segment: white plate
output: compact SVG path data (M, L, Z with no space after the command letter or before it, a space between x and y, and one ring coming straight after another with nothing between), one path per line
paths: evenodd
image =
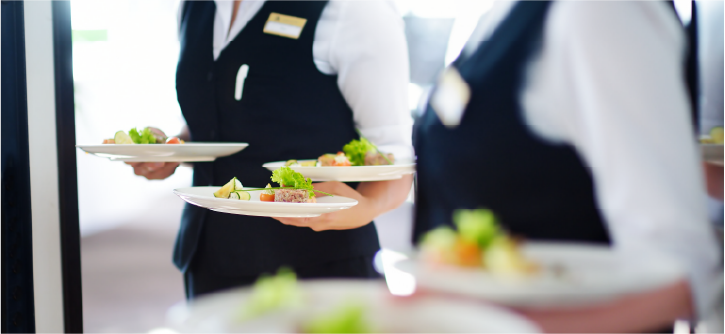
M500 333L507 332L526 333L539 332L538 328L523 318L500 308L483 304L463 301L452 301L432 296L418 296L405 300L393 300L384 283L375 281L347 280L318 280L300 282L304 307L296 310L278 311L244 322L238 320L240 311L249 298L251 290L247 288L231 290L201 298L190 303L182 302L171 307L167 313L167 326L181 332L211 333L216 332L265 332L288 333L299 332L301 324L312 316L333 310L348 301L353 300L365 306L368 322L373 328L382 332L493 332Z
M260 191L250 191L251 199L248 201L218 198L213 197L213 193L222 187L191 187L174 189L173 192L188 203L219 212L244 215L271 217L316 217L322 214L350 208L358 204L358 201L350 198L339 196L317 196L317 203L293 203L271 202L263 202L259 200ZM256 189L264 187L255 188L249 187L245 187L245 189Z
M415 173L415 163L397 162L393 165L371 166L325 167L289 167L297 172L302 173L305 177L309 177L314 181L330 181L353 182L391 180L400 179L403 175ZM264 163L263 167L271 171L285 166L286 161Z
M240 151L247 147L248 143L186 143L184 144L110 144L86 145L77 145L75 146L88 153L118 161L153 162L190 162L213 161L217 158L231 155Z
M717 164L723 166L724 150L722 144L702 144L700 145L702 152L703 160L712 163Z
M505 305L516 306L546 307L551 306L573 306L594 304L630 293L642 292L672 283L683 277L683 273L673 264L660 258L619 254L607 247L581 244L553 243L529 243L523 246L524 255L542 266L543 271L530 277L510 278L495 276L481 269L446 266L432 266L418 261L406 260L396 263L395 267L403 271L414 275L417 286L442 292L479 298Z

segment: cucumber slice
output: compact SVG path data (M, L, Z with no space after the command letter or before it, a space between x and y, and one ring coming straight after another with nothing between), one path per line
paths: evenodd
M235 177L232 179L236 182L234 182L234 187L233 191L239 190L243 190L243 186L241 182Z
M114 137L115 144L134 144L134 143L130 136L123 131L117 131Z
M710 131L710 137L713 142L717 144L723 144L724 142L725 131L722 126L715 126L717 127L713 127Z
M236 190L230 194L230 199L234 199L243 200L249 201L251 199L251 195L246 191L242 190Z

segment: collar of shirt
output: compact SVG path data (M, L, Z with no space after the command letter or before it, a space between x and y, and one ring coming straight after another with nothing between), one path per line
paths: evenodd
M230 25L232 15L234 6L234 1L226 0L214 0L216 7L216 12L214 22L214 29L213 52L215 61L222 51L243 29L246 25L258 12L264 4L265 0L243 0L238 8L234 22Z

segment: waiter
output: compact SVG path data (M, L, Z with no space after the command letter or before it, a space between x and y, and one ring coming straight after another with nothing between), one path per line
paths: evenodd
M193 186L220 186L236 175L247 186L265 186L272 174L261 165L266 162L300 158L316 158L324 153L337 152L347 143L363 135L385 152L391 152L400 158L412 157L411 135L412 123L407 105L408 57L402 20L391 3L380 1L353 2L337 1L191 1L180 4L180 52L176 83L179 104L188 126L186 140L197 142L248 142L250 146L236 155L194 165ZM316 220L283 220L285 224L270 218L219 213L186 204L172 259L184 275L188 298L223 289L252 283L262 273L275 271L281 266L291 266L301 278L342 277L372 278L378 276L371 262L380 245L372 218L399 205L406 199L413 178L409 176L399 180L353 184L331 182L316 184L315 189L357 199L360 204L343 212L324 215ZM134 164L135 173L151 179L167 178L179 164Z
M550 332L630 332L654 330L672 325L676 318L703 315L717 296L712 290L719 257L704 211L704 189L691 125L689 97L684 83L686 36L671 8L663 2L499 2L481 22L462 55L443 75L432 93L427 110L416 125L414 142L418 160L418 195L416 201L415 236L450 220L454 209L490 208L510 232L532 240L569 241L609 244L623 252L657 255L668 259L687 273L687 278L663 288L630 296L599 307L561 310L519 310Z

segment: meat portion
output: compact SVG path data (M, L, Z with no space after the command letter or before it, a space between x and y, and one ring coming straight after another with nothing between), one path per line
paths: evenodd
M385 158L382 153L375 152L371 151L366 154L365 159L365 164L366 166L389 165L391 164ZM394 155L391 153L389 153L386 155L389 160L394 163Z
M302 189L276 189L275 192L275 202L298 203L306 203L310 202L309 191Z

